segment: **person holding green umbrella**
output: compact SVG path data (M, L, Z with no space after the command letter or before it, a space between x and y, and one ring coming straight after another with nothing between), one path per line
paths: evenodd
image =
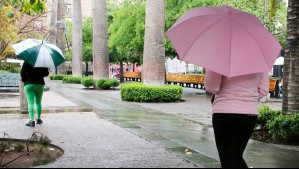
M42 98L44 90L45 80L44 82L44 77L48 76L49 74L48 68L36 68L32 67L29 63L25 62L24 62L22 66L21 73L21 79L24 84L25 93L27 98L28 104L28 108L30 117L30 121L25 125L27 126L34 127L35 125L34 116L35 118L34 111L34 105L36 105L36 112L37 116L36 119L36 124L42 124L41 116L42 108Z
M44 90L45 80L44 82L44 77L48 76L49 72L48 68L55 67L55 68L61 64L65 61L65 57L63 56L62 52L58 47L43 40L28 39L13 45L12 46L14 49L17 56L25 61L22 66L21 73L21 79L24 83L24 87L26 96L27 97L30 120L25 126L35 127L35 123L36 124L41 124L44 122L41 120L42 104L42 98ZM34 105L36 105L36 113L37 115L36 119L36 123L34 122L35 117L34 112Z

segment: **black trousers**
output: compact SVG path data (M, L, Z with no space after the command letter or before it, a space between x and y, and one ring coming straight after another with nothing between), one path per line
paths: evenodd
M222 168L248 168L247 164L243 158L243 154L249 140L253 132L255 125L257 121L257 116L246 115L238 114L225 114L217 113L213 115L213 126L216 143L219 155Z

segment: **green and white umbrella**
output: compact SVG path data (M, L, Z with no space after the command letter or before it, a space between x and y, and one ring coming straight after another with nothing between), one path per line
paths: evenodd
M22 59L34 67L38 67L53 68L57 67L65 61L65 58L62 52L56 45L52 44L49 43L43 40L31 39L27 39L16 44L12 45L12 47L15 51L16 55L21 59Z

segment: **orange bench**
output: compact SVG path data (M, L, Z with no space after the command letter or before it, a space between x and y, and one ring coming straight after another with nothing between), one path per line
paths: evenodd
M131 80L133 81L138 80L136 81L140 80L141 82L141 72L124 72L124 76L123 74L124 78L126 78L126 80Z
M275 90L276 85L277 81L278 80L270 79L269 82L269 92L274 92Z
M191 83L194 87L198 88L198 84L199 86L200 84L202 89L204 85L205 75L192 75L176 74L167 74L166 76L166 80L168 84L178 84L179 82L180 86L182 86L186 85L186 87L191 87Z
M277 79L269 79L269 89L270 97L274 97L275 95L275 93L276 89L275 91L278 81Z

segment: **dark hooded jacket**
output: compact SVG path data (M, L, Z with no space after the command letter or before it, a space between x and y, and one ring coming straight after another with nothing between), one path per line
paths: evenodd
M31 66L31 65L26 62L24 62L22 66L21 73L21 79L23 83L24 81L24 85L32 84L36 84L45 85L44 77L48 76L49 74L48 68L35 68Z

